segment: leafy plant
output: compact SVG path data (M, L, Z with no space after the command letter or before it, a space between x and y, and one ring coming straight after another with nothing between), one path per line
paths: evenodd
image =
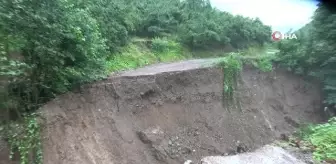
M257 68L265 72L269 72L273 70L273 55L269 55L268 49L259 49L260 47L258 48L252 48L235 53L230 53L225 56L226 57L221 58L218 64L223 70L224 81L223 82L224 84L223 89L224 87L223 94L224 102L229 103L229 105L233 103L239 108L241 108L236 96L235 92L237 88L237 83L244 64L252 64ZM255 50L258 50L259 54L250 54L252 49L253 51L251 52L255 52Z
M6 128L10 128L7 131L9 140L10 148L10 158L12 159L15 151L18 151L20 156L20 163L23 164L27 164L31 163L38 164L42 164L42 149L40 131L40 126L38 122L37 121L35 113L24 117L24 119L21 123L21 124L16 123L8 124L10 125Z
M261 71L265 72L269 72L273 70L273 64L270 58L265 57L263 58L258 59L255 66L261 70Z
M152 39L152 48L153 52L160 53L164 53L173 51L177 53L180 52L182 48L180 44L166 38L156 38Z
M152 40L152 50L154 54L158 57L158 60L163 62L174 61L182 59L184 59L182 48L182 46L178 43L172 40L170 40L166 38L156 38Z
M336 117L332 117L327 123L316 125L311 125L307 126L299 132L300 137L304 140L309 142L315 147L314 152L313 154L315 159L319 161L326 160L335 160L336 158Z
M142 49L134 44L130 44L122 50L121 49L121 53L112 55L111 56L106 62L108 69L109 72L113 72L123 70L135 68L144 66L150 64L156 63L157 61L156 57L153 52L147 49L143 48Z
M242 62L239 56L239 54L233 53L231 53L231 54L223 58L219 64L223 69L224 77L224 90L225 96L231 99L233 99L235 89L236 89L238 75L239 75L242 69Z
M130 44L122 49L120 53L111 55L109 59L108 59L106 63L109 71L112 72L140 67L159 62L175 61L184 59L188 57L182 50L181 46L177 43L173 41L166 39L161 39L157 38L152 41L151 49L146 48L146 46L141 46L133 44Z

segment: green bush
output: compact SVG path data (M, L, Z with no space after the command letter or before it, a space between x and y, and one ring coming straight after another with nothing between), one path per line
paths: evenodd
M111 57L106 61L107 67L109 72L113 72L117 71L124 70L141 67L150 64L156 63L157 59L155 55L150 51L143 48L143 49L133 44L129 44L128 46L124 47L121 53L111 55Z
M226 96L231 99L233 98L237 83L237 79L239 75L242 70L242 66L243 64L240 55L236 53L229 53L231 54L227 56L222 59L219 65L223 68L224 76L224 90L225 96Z
M314 152L313 154L315 159L319 161L326 160L335 160L336 158L336 117L330 119L327 123L318 125L312 125L308 126L302 131L301 132L301 137L306 141L310 142L315 148Z
M153 53L157 56L158 60L164 62L180 60L180 59L184 59L185 57L183 53L184 53L181 45L178 43L172 40L170 40L166 38L156 38L152 40L152 49Z
M254 66L260 69L261 71L265 72L269 72L273 70L273 64L270 58L268 57L262 57L258 59L257 59Z
M179 53L181 53L182 48L180 44L171 40L170 40L166 38L156 38L152 39L152 48L153 52L160 53L172 52L173 51Z
M159 62L164 62L175 61L179 60L184 59L189 56L183 54L182 48L179 44L171 40L165 39L157 38L153 40L151 49L147 49L145 45L130 44L122 49L120 53L117 53L110 56L106 62L107 67L109 72L113 72L123 70L132 69Z

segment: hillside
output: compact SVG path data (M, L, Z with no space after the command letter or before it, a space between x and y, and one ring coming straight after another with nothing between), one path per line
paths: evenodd
M56 161L69 164L90 163L115 163L119 164L128 163L150 163L157 164L161 163L180 164L187 160L198 161L204 156L229 154L236 150L236 142L239 141L247 146L248 150L253 150L280 138L281 134L291 134L301 123L312 122L316 123L324 119L322 115L318 115L320 108L320 90L316 85L282 70L277 70L271 73L263 73L254 68L246 67L241 75L236 93L239 104L227 102L222 100L223 71L219 68L212 68L210 64L217 60L191 60L178 63L154 65L141 69L125 72L96 83L84 86L76 92L67 93L48 103L42 108L43 131L43 148L44 159L43 163L50 164Z

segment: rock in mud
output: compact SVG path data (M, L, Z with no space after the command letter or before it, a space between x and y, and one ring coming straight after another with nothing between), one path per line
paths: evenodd
M291 155L283 149L282 148L268 145L265 146L259 149L254 152L241 154L232 156L210 156L206 157L201 160L201 164L305 164L305 163L297 159Z
M158 146L153 146L153 154L156 160L160 161L161 162L167 162L167 155L163 148L164 147Z
M160 144L164 137L164 133L162 129L161 128L157 126L158 127L151 127L143 131L138 131L137 133L139 138L143 143L148 144Z

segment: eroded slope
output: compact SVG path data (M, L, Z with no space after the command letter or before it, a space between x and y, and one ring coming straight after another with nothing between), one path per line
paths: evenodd
M218 68L192 68L181 71L160 71L154 74L122 74L91 85L83 86L77 93L69 93L59 97L42 108L46 125L43 132L44 136L44 164L51 164L142 164L146 163L153 164L166 163L173 164L182 163L187 159L197 161L204 156L231 154L236 150L238 140L251 150L269 143L283 133L291 133L301 122L317 122L321 120L319 113L321 100L319 88L300 78L283 71L276 71L272 73L261 73L255 69L247 68L243 71L239 85L238 94L241 108L230 108L229 104L223 104L223 71Z

